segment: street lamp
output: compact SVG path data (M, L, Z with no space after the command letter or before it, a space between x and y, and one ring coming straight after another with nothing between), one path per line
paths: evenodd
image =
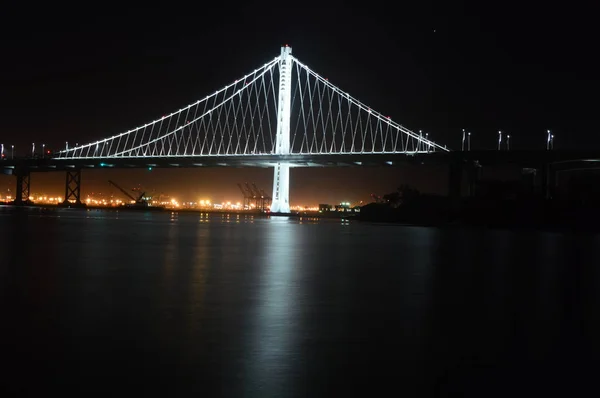
M465 129L462 129L462 143L461 150L464 151L465 141L466 138Z
M510 148L510 135L507 135L507 150L511 149Z
M551 149L550 148L551 135L551 131L549 130L547 130L547 150Z
M14 145L11 145L11 159L14 159Z
M32 143L32 157L34 157L35 151L35 143Z
M554 134L551 134L550 139L550 149L552 149L553 151L554 147L554 136L555 138Z
M45 144L42 144L42 158L46 157L45 156Z
M468 132L468 137L467 146L469 152L471 149L471 132Z
M502 134L502 132L500 131L498 131L499 137L498 146L498 150L501 150Z

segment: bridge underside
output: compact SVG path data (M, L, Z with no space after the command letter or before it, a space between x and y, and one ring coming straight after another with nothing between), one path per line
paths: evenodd
M579 164L586 168L600 164L600 153L596 151L473 151L467 152L396 153L386 154L379 153L312 155L269 155L181 157L145 158L128 158L122 157L90 159L40 158L5 160L0 162L0 169L5 174L12 174L16 168L25 169L35 172L60 171L78 169L116 168L120 169L153 167L162 168L245 167L274 168L277 163L286 163L293 167L373 167L400 166L406 164L432 164L447 165L454 162L462 163L475 161L484 166L490 166L502 164L515 164L525 167L537 167L542 164L552 164L555 169L563 168L570 169Z
M12 174L9 170L18 167L26 168L33 172L45 172L75 169L105 169L114 168L118 169L139 168L191 168L214 167L233 167L244 168L249 167L272 168L278 163L287 163L291 167L349 167L364 166L369 167L394 166L409 163L437 162L445 163L441 153L400 154L363 154L341 155L296 155L234 156L194 157L146 158L130 158L80 159L29 159L18 162L3 161L2 166L5 170L5 174Z

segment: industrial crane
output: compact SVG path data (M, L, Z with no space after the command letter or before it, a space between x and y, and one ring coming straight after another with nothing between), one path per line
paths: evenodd
M253 199L252 195L249 195L248 193L241 184L242 183L237 183L237 184L239 188L242 193L244 200L244 209L250 208L250 203L251 199Z
M245 208L250 208L251 203L255 204L256 209L264 211L267 206L271 203L271 197L266 194L264 190L258 188L255 183L250 184L246 181L243 185L240 183L237 184L244 197L244 204Z
M249 195L249 199L253 199L255 201L255 205L258 206L258 198L255 192L253 191L248 182L245 183L246 191Z
M142 192L137 198L134 197L129 193L114 182L110 180L109 179L108 183L114 186L118 189L125 195L133 201L134 201L133 207L148 207L148 202L143 199L146 192Z
M259 200L260 204L260 208L263 212L264 211L267 204L268 201L269 203L271 199L262 189L258 189L255 183L253 183L252 186Z
M270 203L272 199L271 196L267 195L265 191L262 189L260 189L260 192L263 197Z

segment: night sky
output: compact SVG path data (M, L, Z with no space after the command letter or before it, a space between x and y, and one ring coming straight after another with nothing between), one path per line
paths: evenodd
M34 142L61 149L65 141L82 143L120 133L200 99L277 56L282 45L289 44L298 59L358 99L409 128L427 131L432 139L451 148L460 148L462 127L472 132L473 149L495 149L498 129L511 135L511 148L544 148L546 128L556 133L556 149L600 146L598 100L597 35L593 9L556 7L551 2L535 3L483 2L471 4L456 2L440 5L419 1L397 6L360 2L355 6L300 2L256 3L215 2L173 7L172 2L139 8L91 3L76 9L59 6L4 6L0 25L2 56L0 66L0 142L25 155ZM84 173L83 192L115 190L105 180L114 179L126 186L141 184L150 191L167 192L191 201L201 197L240 199L236 182L253 181L266 190L271 191L272 169L215 169L209 170L100 171ZM411 183L426 191L438 191L441 170L393 169L296 170L292 171L291 204L367 200L370 192L386 193L403 183ZM62 193L63 174L32 177L33 192ZM14 184L11 177L0 178L1 191Z

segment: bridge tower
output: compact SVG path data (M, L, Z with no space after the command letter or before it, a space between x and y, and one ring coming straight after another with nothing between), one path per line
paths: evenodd
M292 49L287 46L281 48L281 54L279 62L279 69L280 73L279 80L278 106L277 121L277 129L274 154L279 155L290 155L290 123L291 101L291 88L292 68L293 58L291 57ZM271 206L271 212L280 213L290 213L289 192L289 163L279 162L275 165L274 172L274 177L272 201Z

